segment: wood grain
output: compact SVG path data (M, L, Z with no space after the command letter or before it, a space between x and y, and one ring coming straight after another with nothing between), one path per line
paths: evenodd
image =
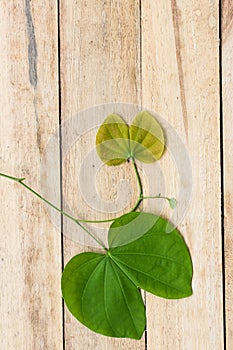
M0 49L1 53L0 60L1 65L0 86L1 121L0 138L0 163L1 171L13 176L25 177L27 183L40 191L44 190L40 180L41 163L46 146L52 132L58 125L57 53L57 31L56 8L53 1L48 1L42 5L37 2L25 1L2 1L0 9L0 30L1 34ZM1 210L1 243L0 254L1 276L0 317L1 335L1 350L19 349L62 349L62 314L60 284L61 262L60 230L56 230L47 214L43 203L17 184L1 178L0 187L2 201ZM53 155L53 163L54 185L59 193L59 156L58 142ZM47 173L52 170L47 168Z
M163 195L178 198L178 207L173 211L164 203L148 199L142 204L145 210L164 215L177 224L191 251L194 269L193 296L187 299L168 301L146 294L147 332L140 341L108 338L95 334L76 321L66 309L63 322L60 282L62 258L65 264L72 256L86 250L97 250L97 245L75 225L64 219L62 227L59 215L53 214L37 199L17 184L0 177L1 211L1 242L0 247L1 287L0 304L1 350L17 349L116 350L192 349L224 350L222 267L220 152L219 9L219 2L222 6L222 60L224 195L226 302L226 349L233 348L233 284L233 256L232 213L233 195L232 136L233 110L232 106L233 6L231 1L203 0L194 1L176 0L114 0L106 1L66 0L60 1L60 23L58 17L57 3L51 0L41 3L31 0L2 0L0 8L0 106L0 170L13 176L26 177L26 182L60 206L60 169L59 142L62 146L62 203L65 210L80 218L102 219L119 215L132 207L137 197L137 184L130 163L116 168L101 166L94 149L95 135L98 127L108 113L117 111L129 122L138 109L138 105L157 113L167 135L167 149L162 159L150 168L144 165L139 166L146 195L156 194L161 190ZM88 224L89 228L101 239L105 240L108 224L94 225ZM62 138L59 140L59 85L58 62L60 58ZM61 228L64 234L63 245L61 248ZM58 51L58 33L60 37L60 57Z
M224 204L225 250L225 275L226 279L225 283L226 299L226 348L229 349L233 347L233 309L232 305L233 295L233 229L233 214L232 210L233 200L233 167L232 163L233 153L232 139L233 135L233 131L232 127L233 123L233 104L232 106L233 96L232 90L233 82L232 66L233 48L233 5L231 1L223 1L222 18L222 82L223 104L223 134L224 180Z
M142 102L145 107L156 111L173 125L186 145L192 166L192 194L190 206L185 216L178 226L185 238L192 254L194 271L193 288L193 297L176 301L166 301L147 294L147 314L148 349L223 349L223 319L221 247L220 186L220 146L219 107L219 76L218 1L202 1L188 2L180 0L166 1L158 1L144 0L142 6ZM172 189L179 202L183 200L179 195L179 187L188 185L174 176L176 165L168 151L161 161L161 165L165 179L166 187L169 196ZM180 149L181 158L184 150Z
M107 115L108 108L102 110L100 115L97 107L93 117L89 114L81 113L82 110L107 103L112 103L112 109L117 110L116 102L140 103L140 66L139 5L137 1L110 1L106 2L94 1L69 1L61 1L61 50L62 118L64 122L62 130L63 148L63 196L65 209L69 210L77 216L92 218L107 218L109 210L104 204L107 200L114 216L116 199L119 194L118 182L123 179L133 182L134 188L137 192L136 182L131 168L126 165L117 169L109 169L100 167L95 154L95 135L98 125ZM75 320L68 311L65 311L65 343L67 349L136 349L145 349L144 338L140 341L107 338L93 333ZM76 236L76 227L64 220L64 259L66 263L73 255L85 250L93 244L81 230ZM90 194L90 198L85 197L90 191L89 187L96 182L96 186ZM84 174L80 178L80 169L84 165ZM93 206L97 196L99 203L97 207ZM88 152L90 152L90 159L86 159ZM84 236L83 246L79 244ZM90 177L94 171L94 177Z

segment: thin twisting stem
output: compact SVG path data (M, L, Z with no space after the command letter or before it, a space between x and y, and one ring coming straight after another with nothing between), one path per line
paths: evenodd
M119 217L111 218L113 219L99 220L88 220L80 219L76 218L60 209L37 192L23 182L26 178L19 178L13 177L3 173L0 173L0 177L1 176L19 183L20 184L25 188L28 190L47 204L53 208L61 214L65 216L76 223L95 240L104 250L108 251L108 249L84 226L80 223L98 223L111 222L117 219ZM134 212L139 206L143 199L156 198L161 198L165 199L169 201L170 199L167 197L159 196L161 195L155 196L143 196L143 189L141 180L136 163L135 162L134 158L131 158L136 176L138 184L139 190L139 196L134 206L129 212Z
M133 165L137 180L139 188L139 196L137 201L135 205L130 212L134 212L139 206L143 199L143 189L141 180L138 170L137 166L133 157L132 160Z
M103 244L103 243L98 240L92 233L87 230L87 228L82 225L79 220L75 218L69 214L60 209L37 192L23 182L24 178L17 178L1 173L0 172L0 176L2 176L9 179L17 182L23 186L25 188L31 192L36 196L42 200L53 208L60 213L76 223L77 224L94 239L101 247L107 251L107 249Z
M171 208L174 209L176 205L177 202L175 198L170 198L165 196L161 196L160 194L156 196L143 196L143 199L163 199L167 200ZM172 205L172 201L173 199L173 203Z
M143 199L161 199L170 200L170 198L168 197L163 196L159 195L155 195L157 196L143 196Z
M121 215L110 219L96 220L89 220L85 219L75 218L67 213L64 212L58 208L46 199L22 182L26 178L18 178L14 177L1 173L0 172L0 176L2 176L20 183L26 188L33 193L38 197L41 199L56 210L57 210L63 215L76 222L83 223L105 223L112 222L120 217ZM141 197L139 197L132 210L129 211L135 211L139 205L141 201ZM139 175L136 169L136 173L138 180L140 190L140 194L142 190L142 187ZM134 166L136 167L136 165L134 162Z

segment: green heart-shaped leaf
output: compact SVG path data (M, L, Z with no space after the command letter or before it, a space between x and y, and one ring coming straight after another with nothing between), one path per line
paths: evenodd
M122 337L140 339L145 328L145 308L138 288L114 261L110 257L108 254L83 253L76 256L69 261L64 270L62 277L62 289L63 297L67 306L70 311L79 321L92 330L101 334L113 337Z
M62 277L62 291L65 302L71 313L82 323L95 332L112 337L123 337L140 339L145 327L145 311L143 302L138 288L142 288L158 296L173 299L183 298L192 295L191 281L192 277L192 264L188 249L182 237L175 228L165 220L152 214L132 212L114 221L109 230L109 242L110 248L107 254L83 253L76 256L66 265Z
M119 264L124 272L136 281L137 286L160 297L172 299L184 298L192 294L191 282L192 278L192 264L189 252L184 240L177 230L169 223L164 219L149 213L132 212L121 217L115 220L111 226L109 232L110 253L114 261ZM141 232L141 237L139 237L140 228L144 229ZM124 244L127 240L131 243ZM119 246L115 246L116 241Z
M144 235L148 231L152 228L158 219L158 217L152 214L148 214L143 212L133 212L122 216L115 220L110 227L108 235L108 244L110 248L119 247L127 244L136 240Z
M134 158L145 163L150 163L154 162L160 158L164 150L164 136L162 128L152 115L149 112L145 111L137 114L130 127L128 126L120 116L116 114L112 114L108 116L98 130L96 138L96 146L98 155L103 162L108 165L119 165L126 161L129 157Z

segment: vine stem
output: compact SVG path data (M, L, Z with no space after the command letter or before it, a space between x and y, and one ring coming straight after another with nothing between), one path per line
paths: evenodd
M143 199L157 199L162 198L160 199L170 200L170 198L168 197L163 196L159 195L155 195L157 196L143 196Z
M143 196L143 199L163 199L167 200L171 208L174 209L176 206L177 202L175 198L170 198L165 196L161 196L160 194L156 196Z
M106 223L111 222L115 220L121 216L121 215L110 219L96 220L87 220L83 219L75 218L69 214L61 210L38 193L24 183L22 182L26 179L24 178L18 178L7 175L3 173L0 173L0 176L2 176L22 184L22 185L41 199L46 203L62 214L75 222L84 223ZM139 186L140 194L134 206L130 211L131 212L135 211L136 210L143 199L143 192L141 180L138 171L136 164L134 159L132 157L132 161L136 175Z
M102 242L101 242L84 226L80 223L81 220L75 218L69 214L65 212L57 207L52 203L45 198L33 189L24 183L25 178L19 178L13 177L3 173L0 173L0 177L1 176L19 183L20 184L36 196L42 200L47 204L53 208L61 214L65 216L76 223L77 224L94 239L104 250L108 251L108 249L104 246Z
M111 222L115 220L120 217L111 218L113 219L99 220L88 220L80 219L76 218L60 209L33 189L24 183L25 178L17 178L0 172L0 176L4 177L13 181L17 182L32 193L43 201L61 214L73 221L77 224L96 241L104 250L108 251L108 250L101 241L100 241L84 226L80 223L98 223ZM139 195L137 200L134 206L129 212L130 213L135 211L139 206L143 199L156 198L162 198L168 200L170 199L168 197L164 197L160 195L156 196L143 196L143 189L141 180L137 166L135 162L135 159L133 157L131 158L137 180L139 189Z
M137 201L133 208L132 208L130 212L133 212L138 208L144 197L143 196L143 189L141 180L135 160L136 159L132 158L132 162L136 176L139 188L139 196Z

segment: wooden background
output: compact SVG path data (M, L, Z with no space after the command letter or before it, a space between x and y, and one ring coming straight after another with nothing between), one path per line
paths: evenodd
M233 119L232 61L233 55L233 1L199 0L195 1L175 0L117 0L113 1L83 0L40 1L32 0L1 0L0 7L0 121L0 170L13 176L26 177L26 183L36 189L41 190L41 164L47 143L60 124L78 112L103 103L134 103L156 112L168 121L178 133L188 149L193 174L191 203L179 227L190 248L194 263L193 296L179 301L168 301L146 294L147 330L141 341L114 339L94 334L72 318L62 303L60 285L62 266L75 254L84 250L83 246L67 237L67 222L56 218L57 226L52 222L43 203L15 183L0 177L1 209L1 223L0 266L1 270L0 303L1 350L30 349L152 350L177 349L216 350L233 348L233 211L233 141L232 133ZM80 194L74 191L76 174L75 165L87 144L92 141L91 134L63 160L61 136L69 140L69 130L64 132L61 125L61 133L53 145L52 160L42 175L46 178L51 174L57 202L60 206L61 187L76 213L90 214L78 206ZM122 177L132 178L128 165L98 178L102 196L108 196L111 188L115 188ZM160 163L165 175L166 195L178 195L175 167L166 154ZM132 179L133 188L137 191L136 182ZM115 197L110 195L107 200L114 201Z

